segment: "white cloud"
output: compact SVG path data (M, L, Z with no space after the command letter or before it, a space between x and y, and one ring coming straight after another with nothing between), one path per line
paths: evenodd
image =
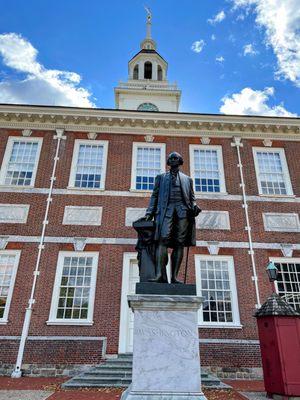
M214 41L216 40L216 35L214 34L211 35L211 40Z
M286 110L283 104L272 106L268 105L267 103L274 94L274 87L268 87L263 90L254 90L250 88L245 88L241 90L241 92L233 94L232 96L225 96L222 100L223 104L220 108L220 112L225 114L248 115L280 116L287 117L296 117L297 115Z
M224 11L223 10L221 11L212 18L207 20L211 25L214 25L221 22L222 21L226 18L226 15Z
M277 67L276 77L287 79L299 86L300 86L300 7L299 0L232 0L234 4L234 8L243 7L248 11L252 8L256 14L256 23L265 29L266 39L266 44L271 46L277 58Z
M259 53L258 52L258 51L253 48L255 47L251 44L248 44L243 47L243 52L244 56L251 55L249 56L253 56Z
M191 49L193 51L197 53L200 53L202 51L205 44L205 41L201 39L201 40L196 41L192 44Z
M226 59L222 56L217 56L216 59L217 62L223 63L225 60Z
M18 79L6 77L0 82L0 102L5 103L56 105L72 106L91 107L96 106L90 101L91 93L86 89L79 86L81 79L80 75L74 72L49 69L45 68L42 64L37 61L38 51L33 47L31 43L16 33L0 34L0 55L2 56L4 65L22 74L22 78Z

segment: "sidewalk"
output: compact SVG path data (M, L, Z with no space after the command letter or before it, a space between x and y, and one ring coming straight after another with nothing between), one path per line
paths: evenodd
M106 388L97 389L67 390L62 390L60 386L67 379L59 378L27 378L13 379L6 377L0 377L0 400L89 400L119 400L124 389ZM264 399L260 393L264 391L263 382L259 381L225 381L234 389L230 390L219 390L205 389L204 392L208 400L243 400L247 399L256 400ZM246 395L243 394L245 391Z

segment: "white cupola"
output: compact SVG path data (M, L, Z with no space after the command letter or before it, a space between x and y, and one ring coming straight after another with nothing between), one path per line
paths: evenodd
M169 84L167 80L167 74L168 64L159 54L156 50L156 44L151 35L152 16L150 10L147 10L146 38L140 43L141 50L128 62L128 82L119 82L119 86L115 88L115 100L117 109L126 109L144 111L178 111L181 93L176 84Z

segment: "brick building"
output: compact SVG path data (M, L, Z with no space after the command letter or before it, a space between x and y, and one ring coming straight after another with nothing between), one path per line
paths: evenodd
M230 368L232 373L247 374L260 371L260 356L254 311L273 290L264 271L268 262L273 259L280 271L276 290L296 307L300 307L300 237L299 233L300 189L300 141L300 120L295 118L257 117L194 114L178 112L181 91L167 80L167 62L156 52L156 45L151 36L151 21L147 20L147 38L141 44L141 50L129 61L129 80L115 88L116 109L90 109L46 106L0 105L0 156L1 162L0 185L0 369L3 373L36 372L44 373L51 371L58 373L98 362L104 357L132 351L132 328L133 316L127 305L126 296L133 291L138 275L135 247L136 235L131 226L132 221L144 215L156 174L165 171L166 154L174 150L180 152L184 159L183 171L193 177L197 202L203 211L197 219L197 246L190 249L188 283L197 283L197 290L206 300L199 314L199 333L202 364L222 373Z

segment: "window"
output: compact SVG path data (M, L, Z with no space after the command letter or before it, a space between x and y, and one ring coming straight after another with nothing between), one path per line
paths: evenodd
M30 186L34 185L38 161L41 149L42 139L38 138L9 137L2 165L0 179L0 183L3 185Z
M143 103L139 105L137 109L139 111L156 111L156 112L160 110L158 108L155 104L151 103Z
M54 323L69 324L83 324L92 325L95 290L96 277L98 262L98 253L90 252L60 252L59 254L51 307L50 316L48 324Z
M86 140L75 140L74 151L69 185L70 187L92 189L104 189L108 146L108 141Z
M202 307L199 312L199 324L207 326L240 326L236 288L233 260L233 257L223 256L219 256L195 255L196 267L196 282L198 295L204 297L204 302Z
M222 152L221 146L191 145L190 146L191 173L194 180L195 192L214 193L226 192L224 174Z
M155 177L159 174L164 172L165 168L165 144L141 143L133 143L132 171L131 190L153 190L154 186Z
M278 278L276 284L276 292L281 296L289 303L298 311L300 311L300 259L290 258L280 258L278 259L271 259L274 263L278 270Z
M152 63L148 61L146 63L145 61L144 68L144 79L152 79Z
M0 323L6 323L8 318L8 314L15 280L16 273L19 261L20 251L15 251L5 250L0 252Z
M139 66L140 65L136 64L133 70L133 79L137 80L138 78L139 80Z
M157 67L157 78L160 82L162 79L162 68L159 64Z
M292 189L287 165L285 157L284 149L260 148L253 148L255 167L259 189L259 193L265 195L292 195Z

